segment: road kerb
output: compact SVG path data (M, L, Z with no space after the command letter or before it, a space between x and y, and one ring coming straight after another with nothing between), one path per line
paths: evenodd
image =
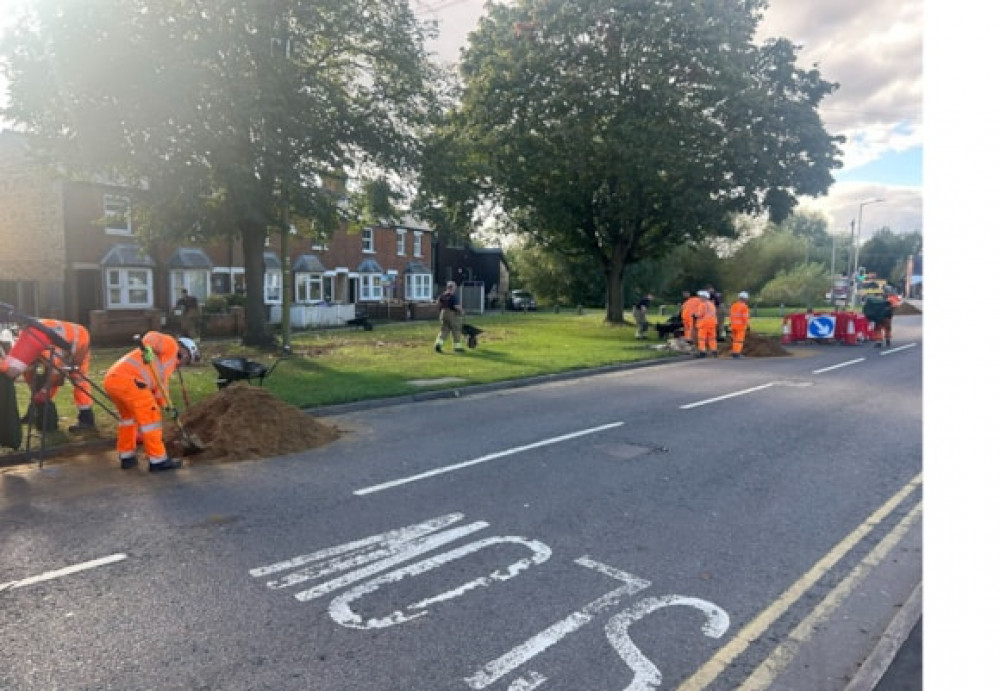
M877 685L910 635L922 614L922 581L915 588L900 610L894 617L874 648L844 691L872 691Z

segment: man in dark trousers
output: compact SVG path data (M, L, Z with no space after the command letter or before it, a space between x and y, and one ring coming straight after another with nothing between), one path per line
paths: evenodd
M646 292L633 307L633 314L636 324L636 339L647 339L646 333L648 326L647 314L653 298L652 293Z
M180 311L181 327L181 331L183 335L196 341L200 339L200 322L201 312L197 297L190 295L186 289L181 289L181 296L178 300L175 309Z
M439 317L441 328L434 347L435 351L439 353L443 352L442 347L448 335L451 334L454 352L463 352L462 339L462 318L463 310L456 295L457 286L454 281L448 281L444 292L438 297L438 304L440 312Z

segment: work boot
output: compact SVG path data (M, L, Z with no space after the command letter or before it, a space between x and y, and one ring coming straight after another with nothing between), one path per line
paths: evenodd
M138 461L136 456L125 456L120 458L120 463L121 469L126 470L134 468L138 465Z
M889 339L887 338L885 342L886 347L890 347L891 345L891 339Z
M702 359L707 357L707 353L705 352L698 352L694 357L697 359Z
M734 359L739 359L741 356L741 354L737 353L732 353L731 356Z
M455 352L463 352L466 350L465 349L461 344L457 343L453 346L454 353Z
M712 357L714 358L718 358L719 356L718 351L712 351Z
M166 460L154 463L152 461L149 465L149 472L158 472L174 470L182 467L183 463L180 459L166 459Z
M434 348L435 352L439 353L443 353L442 346L442 342L438 340L435 344Z
M89 430L94 430L96 426L94 414L92 409L83 409L78 411L78 420L76 424L69 426L68 430L71 432L77 432Z

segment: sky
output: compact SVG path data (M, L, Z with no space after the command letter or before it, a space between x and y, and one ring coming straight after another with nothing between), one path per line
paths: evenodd
M799 208L824 214L832 233L850 235L852 222L861 217L861 241L884 226L899 234L923 230L923 53L923 0L771 0L757 37L785 37L801 47L798 66L805 68L817 65L823 78L841 87L821 104L820 113L829 134L845 136L841 169L834 172L836 182L824 198L801 198ZM441 35L430 47L443 62L457 62L469 31L473 31L486 3L481 0L414 0L415 10L422 19L437 19ZM865 205L861 212L860 203L878 199L885 200Z
M822 104L820 112L829 133L846 137L842 159L844 167L834 172L836 182L826 196L818 199L800 198L800 209L824 213L832 233L848 235L861 214L861 241L883 226L899 233L923 230L923 150L925 129L923 119L923 0L771 0L758 37L783 36L801 46L800 67L817 65L825 80L840 84L840 88ZM439 37L429 47L441 62L456 63L462 47L484 11L485 0L410 0L420 19L438 21ZM24 4L27 0L0 0L0 31ZM0 73L0 102L5 102L5 84Z

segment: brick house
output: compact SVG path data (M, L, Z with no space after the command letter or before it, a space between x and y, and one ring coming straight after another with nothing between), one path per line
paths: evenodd
M175 326L172 308L184 288L203 302L210 294L245 293L245 264L239 239L202 246L172 246L161 243L144 249L132 223L132 205L137 191L99 181L75 182L32 160L25 136L5 130L0 133L0 277L0 299L34 316L65 319L87 325L96 342L118 342L137 330ZM320 312L344 305L339 324L345 315L353 316L355 305L368 309L372 315L399 318L416 316L415 306L434 301L436 288L433 273L434 235L430 228L411 217L401 223L362 229L359 233L338 232L324 244L294 234L289 253L293 289L292 302L303 325ZM268 236L265 257L264 303L271 306L271 322L279 323L283 287L278 233ZM394 314L392 304L401 306Z

